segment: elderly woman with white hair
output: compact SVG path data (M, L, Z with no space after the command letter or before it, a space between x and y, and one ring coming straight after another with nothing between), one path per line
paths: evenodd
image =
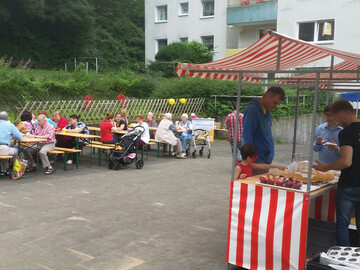
M157 130L155 136L155 141L159 143L166 142L173 146L177 146L178 151L181 151L182 147L182 145L180 139L175 136L174 133L181 129L181 127L177 127L173 124L172 119L172 115L171 113L167 113L164 115L164 119L160 122ZM177 159L178 158L182 158L183 159L187 157L180 152L176 154ZM163 150L164 151L164 155L167 155L167 147L165 144Z
M146 122L150 128L151 127L156 128L158 126L156 121L152 112L150 112L147 114L147 118ZM153 139L155 138L155 132L156 134L155 130L151 130L149 131L150 135L150 138Z
M186 144L187 140L191 140L192 139L193 127L191 122L189 121L188 120L188 114L184 113L181 117L182 121L179 123L179 127L183 130L185 130L182 132L177 134L176 137L177 137L181 140L182 146L182 154L185 155L186 155Z

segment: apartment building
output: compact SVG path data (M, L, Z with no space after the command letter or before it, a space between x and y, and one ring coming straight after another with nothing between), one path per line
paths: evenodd
M227 25L231 27L237 31L231 41L227 43L227 49L240 49L245 48L252 44L261 37L265 29L272 29L289 36L297 38L320 45L356 53L360 53L360 32L355 29L360 25L360 16L357 14L360 9L360 1L348 0L252 0L241 1L237 0L228 0L227 19ZM325 59L316 63L317 66L329 65L329 60Z
M202 43L215 51L213 60L224 58L226 49L227 33L234 31L226 24L227 0L145 0L145 58L147 62L154 60L156 54L161 47L176 42L190 42L194 40Z

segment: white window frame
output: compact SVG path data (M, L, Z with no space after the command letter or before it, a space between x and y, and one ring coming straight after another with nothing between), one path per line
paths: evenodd
M201 18L213 18L215 15L215 0L201 0ZM204 15L204 3L208 3L206 2L213 2L214 7L213 10L213 14L211 15Z
M308 42L316 44L331 44L335 42L335 34L334 30L335 26L335 19L329 19L327 20L323 20L303 21L297 22L297 36L299 39L300 29L300 24L305 23L314 23L314 34L313 41L306 41ZM332 24L332 29L334 38L331 40L318 40L319 30L319 24L325 22L331 22Z
M155 22L158 23L162 23L167 22L168 18L168 6L166 5L159 5L161 6L156 6L155 9ZM162 17L160 13L161 13L163 8L165 8L165 12L166 12L165 14L166 18L164 19L160 18Z
M159 46L159 42L162 41L166 40L166 45L163 46L163 47L168 45L168 39L166 38L158 38L160 39L156 39L156 49L155 56L162 47L160 49Z
M207 36L203 36L199 37L201 38L201 43L206 46L209 46L205 44L204 43L205 39L209 38L211 37L213 41L212 48L211 52L212 51L214 51L215 45L215 39L214 35L205 35Z
M189 2L183 2L179 3L179 16L188 16L189 14ZM183 4L187 4L187 12L185 13L183 13L183 9L182 6Z

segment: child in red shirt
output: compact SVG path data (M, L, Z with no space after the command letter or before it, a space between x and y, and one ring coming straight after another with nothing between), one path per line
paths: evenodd
M235 172L234 176L234 180L244 179L252 176L252 171L255 169L265 169L276 168L280 170L283 170L287 168L285 167L280 165L270 164L263 164L255 163L255 162L257 158L257 154L258 150L257 149L254 145L249 144L245 144L241 147L240 151L243 159L236 164Z

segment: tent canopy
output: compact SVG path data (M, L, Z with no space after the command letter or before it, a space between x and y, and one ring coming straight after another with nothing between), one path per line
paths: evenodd
M196 77L226 80L237 80L240 72L242 76L242 81L251 81L256 82L262 79L268 78L267 74L276 73L299 73L303 75L289 77L287 76L282 77L278 82L284 84L300 84L305 85L315 84L317 73L320 74L319 78L320 88L325 88L334 83L347 82L355 80L359 84L359 75L360 55L353 53L342 51L316 45L300 40L272 31L268 31L262 38L246 49L232 56L212 62L201 64L179 63L175 71L179 77L187 75L191 77ZM331 62L328 68L320 70L314 68L310 69L296 70L294 69L327 57L331 57ZM334 57L342 59L342 62L334 66Z
M360 101L360 93L344 92L346 93L341 93L341 98L345 99L349 101Z

